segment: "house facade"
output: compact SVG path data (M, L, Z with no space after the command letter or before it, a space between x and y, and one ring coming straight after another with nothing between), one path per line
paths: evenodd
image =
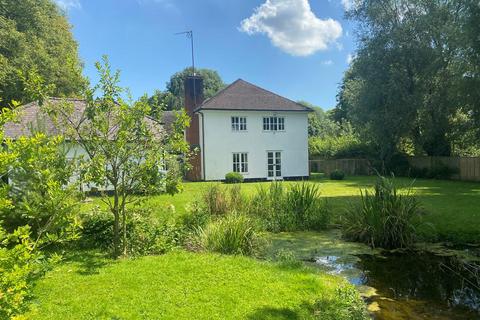
M191 160L192 169L187 177L191 180L223 180L227 172L237 172L243 175L246 180L262 180L299 179L308 177L308 114L311 109L240 79L228 86L210 99L203 101L203 80L199 77L189 77L185 82L185 107L193 122L186 132L186 139L197 153Z

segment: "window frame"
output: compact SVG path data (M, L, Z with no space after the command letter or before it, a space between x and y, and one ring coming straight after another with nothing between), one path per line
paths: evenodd
M248 128L247 123L247 117L245 116L231 116L231 131L234 132L247 132ZM243 119L243 124L242 122ZM242 127L243 125L243 129Z
M248 152L233 152L232 155L232 171L235 172L245 175L249 173L248 154Z
M264 132L284 132L285 130L285 116L282 116L274 115L272 116L263 116L262 119L262 128Z

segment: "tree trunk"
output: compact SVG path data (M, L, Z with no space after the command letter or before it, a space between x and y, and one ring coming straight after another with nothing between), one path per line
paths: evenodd
M120 220L119 203L119 199L117 191L115 189L114 194L114 200L113 211L112 209L114 216L114 237L113 241L114 249L113 254L114 258L118 258L121 254L120 249Z
M127 254L127 230L126 215L126 211L124 206L122 206L122 247L123 255L126 256Z

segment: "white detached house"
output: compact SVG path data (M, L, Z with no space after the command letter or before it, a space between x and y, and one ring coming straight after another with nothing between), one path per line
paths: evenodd
M192 119L191 124L186 133L186 138L192 147L200 151L191 161L192 169L187 177L191 180L222 180L228 172L239 172L248 180L299 179L309 177L308 160L308 114L311 109L240 79L234 82L208 100L203 101L203 78L191 76L185 82L185 109Z

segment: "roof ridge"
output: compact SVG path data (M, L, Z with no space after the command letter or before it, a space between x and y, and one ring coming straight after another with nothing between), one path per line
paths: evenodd
M215 95L203 101L199 106L194 109L194 112L198 110L205 104L210 101L212 101L222 94L223 92L232 86L236 83L240 81L245 81L240 78L239 78L233 82L217 92Z
M236 90L231 88L238 83L243 83L243 86L251 89L246 89L254 92L256 91L258 96L263 96L261 95L269 96L273 99L280 99L277 101L283 101L282 104L290 104L292 109L296 111L305 111L309 112L313 111L311 108L285 97L271 91L263 88L257 85L244 80L239 78L221 90L211 98L207 99L194 110L194 113L203 109L207 110L210 104L214 109L218 109L211 105L215 105L216 101L222 98L229 89ZM283 111L288 111L287 109Z
M272 91L262 88L257 85L244 80L241 81L243 81L252 86L263 91L274 95L282 99L287 100L296 104L306 109L307 110L312 110L311 108L299 103L295 101L280 95ZM240 80L242 79L238 79Z

